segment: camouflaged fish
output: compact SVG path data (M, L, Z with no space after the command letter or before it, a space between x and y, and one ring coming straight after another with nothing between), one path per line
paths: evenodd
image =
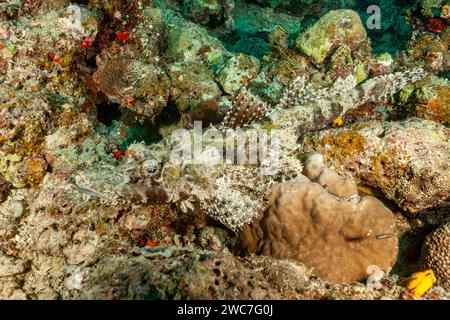
M299 121L287 122L289 126L296 125L305 126L305 130L320 129L351 110L370 102L379 102L391 97L407 85L421 80L428 76L427 72L421 68L393 73L372 78L359 85L356 84L356 79L351 75L344 79L338 78L331 87L313 88L312 84L307 84L307 77L303 76L296 78L276 106L271 106L244 88L232 99L234 103L221 124L222 129L232 129L241 128L262 120L268 118L273 122L280 117L270 117L281 113L292 117L288 110L294 108L301 108ZM320 108L307 109L302 107L314 103L319 104Z

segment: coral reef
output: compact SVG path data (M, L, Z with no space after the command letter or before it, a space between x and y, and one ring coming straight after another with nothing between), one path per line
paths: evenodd
M111 58L113 59L102 61L98 61L98 69L92 77L99 90L105 94L112 101L132 110L136 113L150 118L160 114L166 105L169 99L170 82L168 76L160 69L156 66L142 63L138 61L134 61L123 58Z
M449 201L448 70L449 10L446 1L419 1L396 3L380 0L384 14L380 31L365 28L367 1L339 1L193 0L177 1L157 0L131 1L4 0L0 5L0 299L177 299L181 298L260 299L414 299L398 278L423 272L420 265L433 269L439 281L427 295L432 299L449 299L446 253L438 241L446 241ZM233 248L269 256L240 257L230 252ZM247 245L237 242L238 236L247 235ZM310 151L320 151L309 156L303 165L302 157ZM421 262L418 258L425 240Z
M331 11L324 16L313 26L306 32L301 35L296 41L296 46L307 55L312 57L316 63L323 63L333 48L338 45L345 44L354 50L363 42L367 39L366 31L359 16L356 12L349 10L339 10L335 11Z
M89 279L79 293L74 290L70 293L77 298L86 299L98 298L105 299L264 299L334 299L338 298L361 299L378 299L382 298L395 299L402 295L403 288L392 284L392 280L387 281L382 290L370 290L364 284L348 285L334 285L313 277L309 269L297 262L289 260L278 260L266 257L253 256L243 259L237 258L228 252L218 253L209 251L195 252L178 253L169 259L146 259L144 254L134 257L125 255L112 257L102 262L94 269L89 269ZM123 276L119 277L119 270ZM148 279L143 283L141 279Z
M214 80L211 72L201 64L197 62L182 62L171 65L169 69L169 74L173 86L171 94L177 109L183 114L189 114L191 122L193 120L204 121L206 125L215 120L219 109L220 88Z
M397 243L395 225L392 213L383 204L373 197L359 197L355 182L340 177L333 171L325 167L323 158L318 154L314 154L308 158L304 173L309 177L302 176L291 181L274 186L270 197L268 210L250 226L246 226L241 233L239 247L242 253L255 253L301 261L306 265L313 268L314 274L330 281L337 283L360 281L368 278L368 268L374 264L386 272L394 265L397 255Z
M353 177L357 182L381 189L386 196L411 213L435 206L448 198L449 192L450 171L448 167L449 161L449 137L448 128L430 121L415 119L411 119L403 122L391 122L373 121L341 129L326 130L315 134L307 134L304 138L303 143L305 152L314 150L321 153L325 156L327 163L341 173Z
M403 115L422 118L432 120L447 126L450 124L450 94L450 84L448 80L435 77L431 77L422 81L404 88L399 95L399 107L393 110L393 113L401 116Z

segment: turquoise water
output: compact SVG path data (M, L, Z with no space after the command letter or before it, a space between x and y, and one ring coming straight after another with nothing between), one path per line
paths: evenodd
M269 31L279 24L290 34L291 43L298 33L304 31L322 16L331 10L340 9L351 9L357 11L364 24L371 14L367 13L367 8L372 5L377 5L381 10L381 28L377 30L367 30L372 43L372 47L375 54L387 52L393 55L406 48L407 41L411 38L412 29L406 21L406 11L412 7L411 2L406 0L394 1L377 0L349 1L323 1L319 2L304 0L274 0L270 1L256 0L252 3L241 1L236 2L234 18L235 31L226 30L219 33L220 38L228 50L253 55L261 59L269 51L268 38ZM254 14L259 12L266 20ZM261 12L267 12L263 16Z

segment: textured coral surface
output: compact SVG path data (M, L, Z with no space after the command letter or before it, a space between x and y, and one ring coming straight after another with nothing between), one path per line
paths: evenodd
M393 214L379 201L372 197L359 197L355 184L340 177L319 163L320 157L309 166L317 166L318 176L314 175L312 170L305 170L309 178L302 176L292 181L277 185L272 190L268 209L261 218L243 230L240 242L241 250L246 253L258 253L280 258L287 258L300 261L313 268L315 274L332 282L343 283L367 279L370 267L374 265L387 272L394 264L397 257L397 244L396 231Z

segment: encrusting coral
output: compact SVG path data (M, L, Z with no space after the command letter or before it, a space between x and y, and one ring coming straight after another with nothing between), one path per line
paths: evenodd
M328 165L333 166L338 172L352 177L359 183L367 185L381 189L386 196L405 209L411 212L419 212L424 209L436 206L448 199L450 191L450 172L449 129L432 121L412 118L402 122L394 122L372 121L355 125L345 128L324 130L320 132L306 134L302 140L304 152L315 151L322 153L325 157Z
M397 257L397 240L393 213L374 197L359 197L355 183L339 176L324 166L324 160L319 154L313 154L308 158L304 175L288 182L275 185L270 196L268 209L250 225L245 226L240 235L238 250L243 253L256 253L284 259L297 260L312 268L315 274L330 281L338 283L366 280L369 275L368 268L374 265L387 272L394 264Z

